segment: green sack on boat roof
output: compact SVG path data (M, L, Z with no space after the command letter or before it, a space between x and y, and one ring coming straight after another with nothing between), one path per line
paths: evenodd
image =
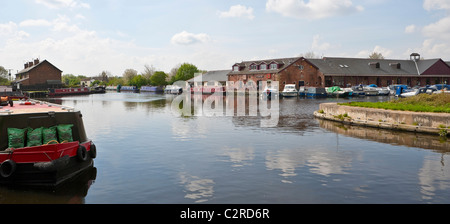
M57 134L56 126L48 128L43 128L42 134L43 142L44 145L51 144L56 144L58 143Z
M32 128L29 128L27 134L27 147L41 146L42 144L42 139L43 133L42 135L43 129L42 127L33 130Z
M13 128L9 128L7 129L8 135L8 147L11 148L24 148L25 146L25 133L27 129L19 129Z
M62 124L64 125L58 125L57 127L59 139L60 143L67 142L73 142L72 130L73 124L66 124L68 125Z
M341 88L337 86L332 87L328 88L328 92L335 93L333 92L341 91Z

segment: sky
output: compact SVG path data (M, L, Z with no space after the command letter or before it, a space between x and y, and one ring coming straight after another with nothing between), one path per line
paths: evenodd
M103 71L108 71L114 76L121 76L127 68L143 72L145 65L153 66L157 71L169 72L173 68L183 63L192 63L202 70L216 70L231 69L236 62L264 59L295 57L311 52L320 57L351 57L366 58L373 52L382 53L386 58L399 59L409 59L409 54L417 52L427 59L438 58L450 61L450 0L226 0L29 0L2 1L0 3L0 65L13 71L22 70L25 63L34 59L47 60L67 74L97 76Z

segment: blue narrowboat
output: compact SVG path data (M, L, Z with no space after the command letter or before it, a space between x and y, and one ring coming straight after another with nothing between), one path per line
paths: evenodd
M327 97L327 93L325 88L317 87L308 87L306 94L306 97L311 98L325 98Z

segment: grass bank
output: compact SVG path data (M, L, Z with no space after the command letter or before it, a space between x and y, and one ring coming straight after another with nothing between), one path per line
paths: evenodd
M370 108L393 110L420 112L450 113L450 94L434 94L430 95L426 94L421 94L408 98L402 98L394 100L387 102L358 102L342 103L338 105L341 105Z

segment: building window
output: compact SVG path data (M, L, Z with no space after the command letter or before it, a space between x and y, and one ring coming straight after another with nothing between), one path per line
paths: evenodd
M260 66L260 70L267 70L267 65L265 64L261 64Z
M257 70L258 68L257 69L258 66L253 64L250 66L250 70Z
M234 66L233 69L233 71L239 71L239 66Z
M278 68L278 64L271 64L270 67L271 70L277 70Z

